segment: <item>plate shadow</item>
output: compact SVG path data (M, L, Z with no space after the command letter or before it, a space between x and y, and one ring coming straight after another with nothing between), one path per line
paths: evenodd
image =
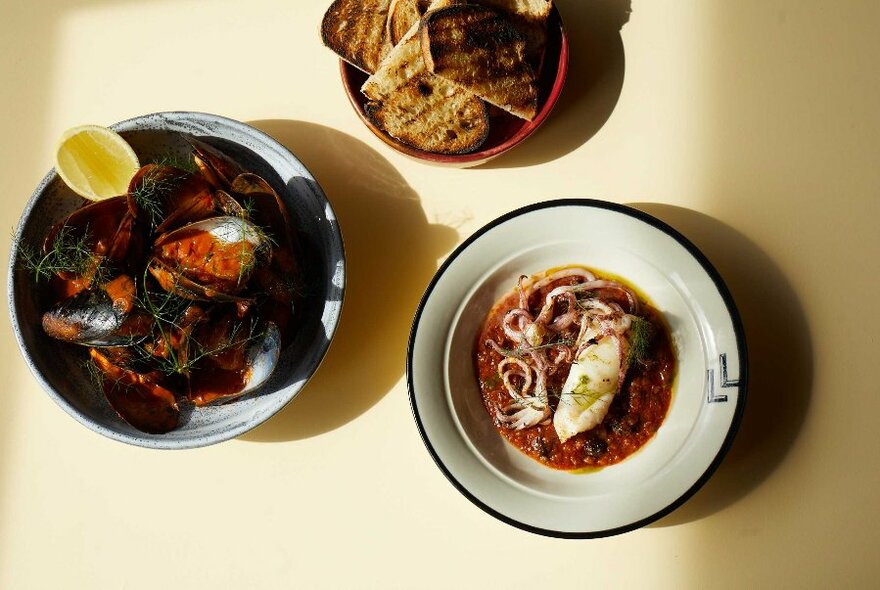
M418 301L437 268L437 259L449 251L458 241L458 234L452 227L429 223L418 196L389 162L364 143L344 133L317 124L288 120L262 120L247 122L275 138L293 152L313 174L332 204L340 225L346 252L346 293L338 331L320 368L291 404L261 426L238 438L254 442L277 442L309 438L335 429L358 417L378 402L401 378L404 372L407 336Z
M517 148L476 168L513 168L536 165L555 160L573 151L591 139L604 125L610 117L620 97L624 82L625 62L624 48L620 32L629 19L631 11L631 0L561 0L556 3L566 30L570 45L570 62L566 82L558 103L543 125Z
M745 329L749 360L749 380L745 413L733 446L714 475L687 503L650 527L674 526L698 520L732 505L758 487L781 463L796 440L807 413L812 393L814 359L809 326L798 296L780 269L760 247L733 228L705 214L674 206L650 203L629 203L634 207L668 223L697 245L721 274L735 300Z

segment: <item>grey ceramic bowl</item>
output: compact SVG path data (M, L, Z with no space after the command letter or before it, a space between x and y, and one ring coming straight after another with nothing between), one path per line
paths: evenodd
M294 342L283 351L279 364L269 381L261 389L234 402L223 405L196 409L181 417L181 427L167 434L151 435L138 431L121 420L89 379L82 366L85 351L45 336L41 326L41 314L51 303L17 262L20 243L40 245L50 226L80 206L83 201L69 190L52 169L43 179L26 206L15 233L8 276L8 300L13 329L23 355L34 376L57 404L83 425L107 437L130 444L159 449L182 449L209 445L233 438L264 422L296 396L319 365L335 332L341 311L345 277L344 251L340 230L333 211L320 186L297 158L274 139L243 123L213 115L190 112L164 112L133 118L111 126L130 143L142 161L169 155L188 157L189 149L180 133L195 136L227 152L247 168L265 178L284 200L308 258L302 261L308 290Z

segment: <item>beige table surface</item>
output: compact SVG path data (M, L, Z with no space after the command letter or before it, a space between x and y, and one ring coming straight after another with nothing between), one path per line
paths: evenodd
M319 44L317 29L326 1L4 0L0 9L0 225L10 232L33 189L51 165L53 144L63 129L87 122L103 124L160 110L205 110L248 122L283 141L312 170L338 211L349 254L349 290L340 329L324 364L299 397L271 421L237 440L191 452L155 452L112 442L77 425L40 390L17 350L6 313L2 315L3 382L0 407L0 588L403 588L770 587L810 588L877 587L880 562L878 335L880 142L880 3L873 0L832 2L813 0L633 0L594 0L557 1L572 36L572 71L563 99L546 127L514 153L481 170L452 170L423 166L392 153L359 123L342 92L335 56ZM406 338L414 308L438 264L458 243L495 216L528 203L564 196L596 197L639 206L672 224L704 249L728 282L745 321L752 369L750 401L736 444L714 478L684 507L646 529L603 540L566 542L516 530L483 513L455 490L432 463L411 418L404 378Z

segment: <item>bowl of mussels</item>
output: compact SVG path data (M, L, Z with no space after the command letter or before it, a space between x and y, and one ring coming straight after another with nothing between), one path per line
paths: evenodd
M86 126L66 135L59 147L55 167L45 176L26 205L14 235L8 277L8 299L13 329L22 353L34 377L61 408L89 429L118 441L151 448L174 449L204 446L233 438L268 420L298 394L321 362L339 321L345 284L345 264L341 234L332 208L317 182L298 159L274 139L245 124L218 116L189 112L165 112L133 118L104 129Z

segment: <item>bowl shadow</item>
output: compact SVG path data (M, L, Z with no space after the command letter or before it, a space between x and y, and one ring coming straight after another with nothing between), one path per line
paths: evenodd
M247 123L273 137L293 152L312 173L332 204L341 228L346 250L346 293L338 331L321 366L293 402L271 419L238 438L254 442L278 442L308 438L334 430L361 415L378 402L401 378L404 372L407 336L414 312L425 287L437 269L437 259L449 251L458 241L458 233L452 227L429 223L418 196L388 161L364 143L344 133L317 124L288 120L260 120Z
M762 484L781 463L796 440L806 417L812 393L814 359L809 326L798 296L780 269L760 247L733 228L709 216L689 209L655 203L629 203L634 207L668 223L697 245L719 271L732 294L741 316L748 345L749 367L748 399L742 422L731 449L711 479L682 506L650 527L674 526L701 519L734 504Z
M624 80L625 60L624 48L620 32L629 19L631 11L631 0L563 0L555 3L564 22L570 47L570 56L568 73L562 94L552 113L539 129L515 149L477 167L487 169L531 166L553 161L573 151L591 139L609 119L621 95Z

